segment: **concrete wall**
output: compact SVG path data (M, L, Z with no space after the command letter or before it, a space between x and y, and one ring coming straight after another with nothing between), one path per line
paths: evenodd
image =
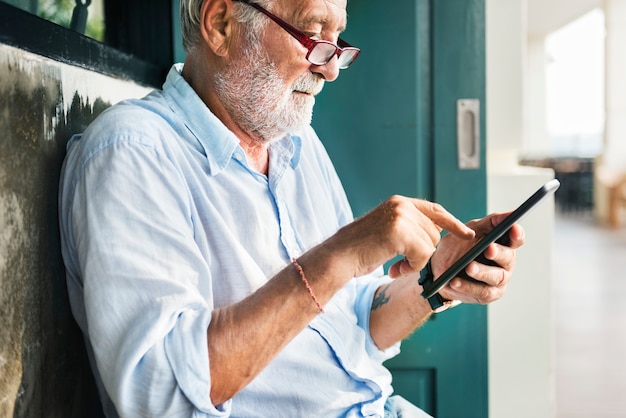
M72 133L80 131L104 108L126 96L141 96L148 90L139 86L52 61L0 43L0 417L97 417L99 407L85 353L81 334L73 320L68 303L59 243L57 203L58 180L66 143Z

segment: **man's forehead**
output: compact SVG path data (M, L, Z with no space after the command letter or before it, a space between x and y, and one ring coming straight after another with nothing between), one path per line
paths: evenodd
M316 23L338 25L340 30L344 30L346 23L346 0L277 0L274 6L274 10L283 10L297 19L302 23Z

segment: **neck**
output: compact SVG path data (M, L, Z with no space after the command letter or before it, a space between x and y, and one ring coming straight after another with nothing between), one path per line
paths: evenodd
M248 136L243 139L240 135L240 144L244 151L251 167L258 171L258 172L267 176L269 171L269 142L265 142L252 139Z

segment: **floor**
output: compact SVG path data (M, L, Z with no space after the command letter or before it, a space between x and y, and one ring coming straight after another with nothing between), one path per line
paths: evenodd
M554 281L553 295L556 332L556 394L557 418L603 418L626 417L626 225L617 230L597 226L590 215L557 214L555 238Z

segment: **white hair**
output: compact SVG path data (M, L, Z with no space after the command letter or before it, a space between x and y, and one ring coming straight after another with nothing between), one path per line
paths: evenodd
M193 50L200 40L201 9L205 0L180 0L180 13L183 47L188 54ZM247 26L252 34L258 36L259 32L267 25L269 19L257 10L252 7L241 2L233 1L234 6L234 16L237 21ZM255 0L256 3L265 8L269 8L273 4L275 0Z

